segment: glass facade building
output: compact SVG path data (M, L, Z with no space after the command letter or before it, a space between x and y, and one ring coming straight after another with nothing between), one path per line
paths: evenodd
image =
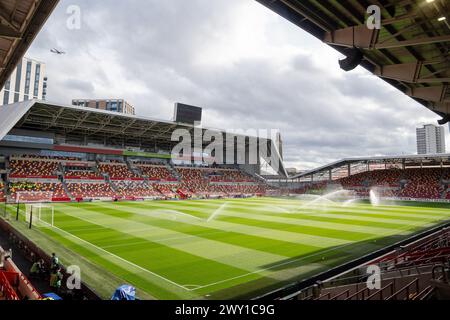
M46 100L47 90L47 78L45 75L46 68L44 63L27 58L23 58L18 64L16 68L6 82L4 87L0 91L0 105L3 105L26 101L32 99Z

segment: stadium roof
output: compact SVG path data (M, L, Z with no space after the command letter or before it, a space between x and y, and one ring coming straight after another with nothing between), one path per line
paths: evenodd
M60 0L0 0L0 88L2 88L19 61L23 56L47 19Z
M450 120L450 52L450 0L350 0L346 1L310 0L256 0L347 56L361 52L364 58L360 64L365 68L443 117L446 121ZM367 10L370 5L377 5L381 10L381 29L369 29L366 24Z
M290 178L294 179L298 179L303 177L312 175L344 166L348 164L355 163L365 163L369 162L378 163L400 163L404 161L407 161L418 164L429 161L438 163L443 162L450 162L450 153L444 154L407 155L378 156L366 157L359 157L345 158L320 167L307 171L301 173L290 177Z
M192 133L197 128L192 125L142 117L114 112L70 105L63 105L36 100L30 100L23 102L0 106L0 142L12 129L20 129L59 134L69 137L78 138L87 137L101 141L107 141L111 145L116 145L120 147L127 147L156 146L170 150L179 142L172 140L172 132L177 129L185 129ZM259 139L267 142L268 156L274 153L274 158L279 161L279 174L287 176L285 168L276 146L271 139ZM226 131L202 127L202 131L209 130L223 134L223 140L226 145ZM235 137L239 136L249 138L250 136L234 134ZM249 146L249 139L245 139L245 146ZM204 141L204 147L212 143ZM235 145L236 149L241 149L242 145Z

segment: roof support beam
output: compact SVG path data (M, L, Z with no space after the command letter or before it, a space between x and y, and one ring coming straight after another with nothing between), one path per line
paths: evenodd
M367 48L369 49L374 47L374 45L377 41L379 33L379 30L375 29L370 29L365 25L361 25L335 30L330 32L326 32L323 41L328 44L349 47Z
M17 32L19 31L20 27L20 26L15 25L12 20L12 18L14 15L15 11L17 7L18 2L17 0L14 8L13 13L9 19L4 13L6 12L6 9L2 6L4 5L0 5L0 22L3 22L3 25L7 26L13 30Z
M440 36L428 37L406 40L393 42L381 44L376 44L375 47L377 49L384 49L397 48L409 46L413 46L429 44L445 42L450 42L450 35L443 35L445 36Z
M450 89L448 85L444 85L442 86L422 87L407 89L406 94L412 97L421 99L433 102L442 103L450 103L450 99L446 93L449 92L450 94Z
M437 36L431 37L426 37L400 41L378 42L379 30L375 29L370 29L364 25L355 26L341 29L325 33L324 42L331 45L336 45L346 47L355 47L363 49L386 49L397 48L421 45L444 42L450 42L450 35Z
M6 25L0 24L0 37L14 39L21 39L21 35L22 36L20 32Z
M438 102L434 103L429 105L431 106L428 106L429 109L435 112L438 112L442 114L450 114L450 102Z
M398 64L381 66L375 68L374 73L376 75L385 78L412 83L416 82L419 77L423 64L424 63L419 61L415 63Z
M418 62L412 63L398 64L381 66L377 66L374 71L374 74L381 77L405 82L410 83L433 83L450 82L450 78L446 78L432 77L436 74L447 70L449 68L443 68L433 73L426 76L421 77L421 73L424 66L425 66L431 63L429 62L416 61Z

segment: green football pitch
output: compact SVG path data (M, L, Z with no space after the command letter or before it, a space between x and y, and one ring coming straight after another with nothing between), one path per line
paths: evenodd
M140 296L144 298L169 299L214 299L249 298L297 280L302 279L401 240L419 231L444 222L450 218L450 206L423 203L387 205L374 207L368 203L360 203L347 206L337 203L323 205L306 205L304 200L289 198L253 198L249 199L234 199L181 201L109 202L54 204L54 227L40 223L31 231L43 235L33 239L46 250L58 250L65 265L72 264L81 266L82 276L90 286L106 299L111 292L105 289L106 283L113 285L128 283L136 287Z

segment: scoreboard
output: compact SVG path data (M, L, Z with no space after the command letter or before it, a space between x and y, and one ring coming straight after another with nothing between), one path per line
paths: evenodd
M193 124L196 122L200 122L201 124L202 116L202 108L195 106L180 103L176 103L175 105L174 112L174 121L176 122L188 124Z

